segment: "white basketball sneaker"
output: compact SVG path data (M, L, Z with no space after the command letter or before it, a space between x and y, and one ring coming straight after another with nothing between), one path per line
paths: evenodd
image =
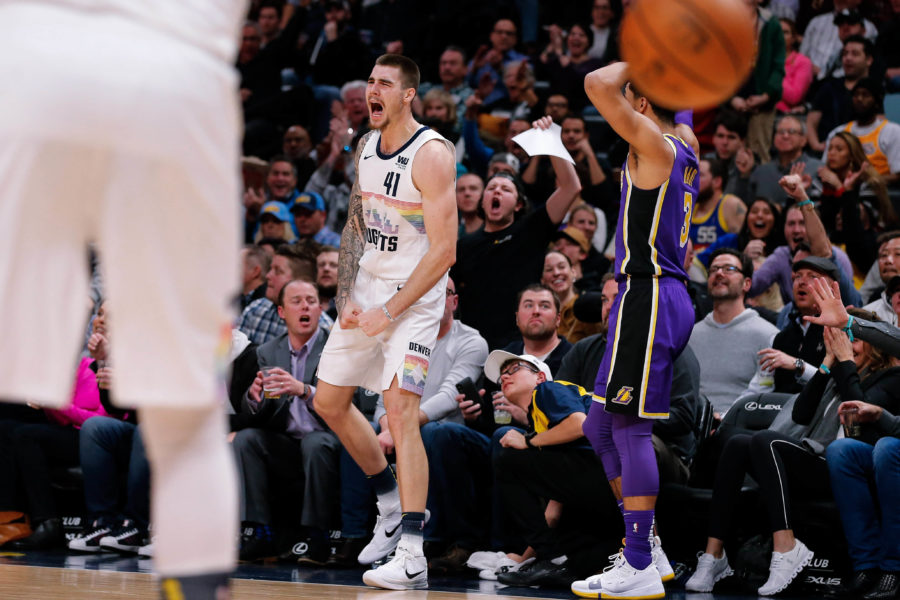
M612 566L599 576L599 584L601 588L601 598L625 598L638 600L664 598L665 590L658 571L652 561L645 569L639 570L630 565L624 555L624 550L616 558Z
M657 536L653 536L651 550L652 560L658 571L662 582L666 582L671 581L675 577L673 569L662 547L660 538Z
M427 589L427 560L424 554L419 556L414 554L401 542L397 547L395 555L393 559L375 569L366 571L363 575L363 580L367 585L379 588L394 590Z
M715 583L733 574L733 571L729 565L726 555L723 550L723 557L717 559L712 554L706 553L699 554L697 567L694 573L685 584L685 589L689 591L700 592L712 592Z
M395 549L400 539L402 531L401 523L402 511L400 504L390 507L383 507L378 503L378 513L372 539L363 549L358 556L358 563L365 565L369 565L385 557Z

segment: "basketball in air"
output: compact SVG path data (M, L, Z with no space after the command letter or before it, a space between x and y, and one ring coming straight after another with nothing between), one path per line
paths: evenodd
M622 59L629 64L630 78L640 93L656 104L674 110L707 108L717 105L731 97L746 80L754 63L756 48L756 31L753 13L745 0L633 0L622 22L619 41Z

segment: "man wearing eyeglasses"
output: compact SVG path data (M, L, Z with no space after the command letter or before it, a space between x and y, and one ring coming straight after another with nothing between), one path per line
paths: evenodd
M518 40L518 32L515 24L511 19L502 18L495 22L489 37L490 46L482 45L468 65L468 84L474 89L478 89L481 81L486 77L494 81L493 91L481 99L483 104L487 105L508 95L503 80L503 67L510 63L528 60L527 56L516 51L515 47Z
M778 183L782 176L789 174L793 164L805 163L804 174L811 178L811 184L806 193L811 197L821 196L822 184L817 173L818 169L822 164L820 160L804 152L807 141L807 131L805 121L793 115L784 115L776 122L774 140L774 144L777 154L772 160L757 167L750 176L749 182L750 196L744 199L749 203L760 197L769 198L783 206L788 198Z
M746 390L758 369L758 351L771 347L772 341L778 330L755 311L744 306L745 297L751 286L753 267L751 260L736 250L729 248L721 248L713 253L708 271L708 290L713 302L713 311L694 326L688 345L694 352L700 364L700 390L711 402L715 413L724 413L738 396ZM773 386L770 379L767 387Z

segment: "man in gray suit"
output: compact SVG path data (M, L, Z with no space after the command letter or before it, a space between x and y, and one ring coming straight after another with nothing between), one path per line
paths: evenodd
M287 328L287 332L260 346L257 351L260 371L244 398L247 411L259 417L254 426L237 432L233 441L243 494L241 560L255 560L278 554L296 526L296 500L302 498L302 510L299 523L309 536L307 560L324 563L328 556L329 548L327 532L336 519L339 502L339 441L313 410L317 366L328 335L319 325L321 309L316 284L305 280L293 280L284 285L277 299L277 309ZM273 531L274 501L283 497L288 518L284 520L284 531ZM286 493L270 494L271 483L283 488ZM263 377L266 366L273 368Z

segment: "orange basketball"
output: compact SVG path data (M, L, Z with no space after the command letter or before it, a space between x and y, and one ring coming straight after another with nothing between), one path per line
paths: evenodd
M731 97L749 75L756 53L756 31L750 10L744 0L635 0L622 21L619 40L622 59L629 64L631 79L638 90L654 103L673 110L708 108L718 104Z

